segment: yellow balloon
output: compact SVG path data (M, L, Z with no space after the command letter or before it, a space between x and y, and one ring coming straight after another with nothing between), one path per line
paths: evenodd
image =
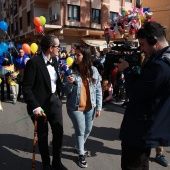
M140 19L142 22L145 18L143 15L140 15Z
M30 49L32 53L36 53L38 49L38 45L36 43L32 43L30 47Z
M70 66L72 65L74 61L73 58L69 57L66 59L66 61L69 67Z

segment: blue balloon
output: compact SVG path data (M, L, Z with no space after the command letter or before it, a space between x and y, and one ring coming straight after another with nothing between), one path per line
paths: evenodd
M3 52L3 53L8 51L8 46L5 42L1 42L0 47Z
M3 54L3 52L0 48L0 56L4 55Z
M0 29L4 30L2 31L7 31L8 27L7 23L4 21L0 21Z
M143 12L150 12L150 8L143 8Z

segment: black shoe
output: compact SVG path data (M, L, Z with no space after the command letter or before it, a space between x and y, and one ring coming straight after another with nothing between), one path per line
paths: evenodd
M129 102L125 102L120 106L125 107L126 107L128 103Z
M61 163L59 163L55 165L56 166L51 169L53 170L69 170Z
M78 158L78 164L81 168L85 168L89 166L88 165L85 159L85 156L83 155L79 155Z
M49 165L43 165L43 170L52 170L52 167Z

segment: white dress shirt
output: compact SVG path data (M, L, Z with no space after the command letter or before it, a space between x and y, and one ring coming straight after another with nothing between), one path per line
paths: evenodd
M53 66L51 65L47 65L47 68L50 76L51 82L51 87L52 91L50 92L55 93L56 92L56 88L57 74ZM50 63L51 62L52 64L52 60L51 58L50 62L45 55L42 53L43 58L45 62L46 65L48 60Z

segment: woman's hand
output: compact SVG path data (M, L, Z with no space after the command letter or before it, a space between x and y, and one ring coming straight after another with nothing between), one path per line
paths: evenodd
M97 110L96 109L95 116L96 118L99 117L101 112Z

